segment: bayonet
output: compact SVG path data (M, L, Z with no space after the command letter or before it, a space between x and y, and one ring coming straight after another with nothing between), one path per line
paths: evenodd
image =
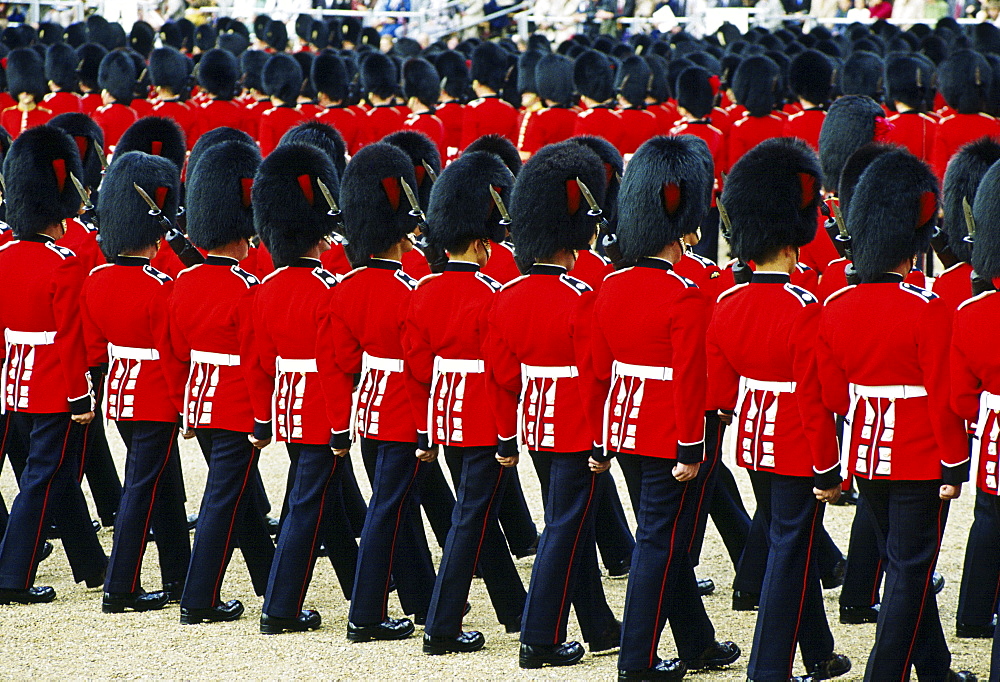
M579 177L576 178L576 182L581 192L584 196L590 208L589 215L596 217L602 215L602 210L591 192L585 183L579 178Z
M317 183L330 209L328 214L332 216L338 216L341 212L332 194L326 184L321 179L317 178Z
M406 196L411 207L410 214L415 217L419 217L423 221L425 218L420 206L419 202L413 190L404 178L400 177L400 182Z
M489 188L490 193L496 206L502 217L501 225L508 226L511 224L511 217L500 195L492 185Z
M426 160L422 160L421 162L424 169L427 175L431 179L432 183L437 181L437 174Z
M103 171L107 170L108 166L107 158L103 149L101 145L95 140L93 143L94 144L94 148L98 156L99 161Z
M972 243L974 239L976 231L976 227L972 209L966 197L963 197L962 203L964 216L968 233L965 241Z
M95 207L90 200L90 198L85 189L77 177L72 173L70 173L70 178L80 197L86 211L92 211Z
M835 203L831 207L840 238L845 241L850 239L842 213L840 209L839 203Z
M730 239L731 231L731 222L727 211L721 201L721 198L717 198L717 207L719 211L722 228L723 233L727 240Z
M164 238L186 268L203 263L205 259L190 241L185 234L175 227L144 189L135 182L133 186L149 207L149 215L158 219L161 227L164 231Z

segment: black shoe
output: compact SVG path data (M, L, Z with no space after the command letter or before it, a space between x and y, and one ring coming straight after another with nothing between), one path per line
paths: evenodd
M970 671L957 671L949 670L947 682L978 682L978 679L976 675Z
M629 574L631 565L631 556L607 567L609 578L616 579L627 578Z
M238 620L242 615L245 609L239 600L234 599L211 608L191 609L181 607L180 620L181 624L199 624L203 622L224 622Z
M410 637L414 631L414 623L407 618L397 619L390 618L382 622L371 625L359 626L349 622L347 628L347 640L354 642L361 642L377 640L398 640Z
M36 586L26 589L14 589L0 588L0 604L8 604L15 603L22 604L45 603L52 602L56 596L56 592L52 587L46 586Z
M854 624L873 623L877 622L880 606L881 605L877 604L869 607L857 606L840 606L840 622L843 624Z
M811 680L823 680L830 679L844 675L852 669L852 662L846 655L833 653L829 658L812 666L809 671L807 678Z
M656 665L650 668L638 670L618 670L618 679L620 682L628 680L679 680L683 678L687 671L685 664L679 659L660 660Z
M463 632L456 637L431 636L425 633L423 637L423 654L438 655L450 653L467 653L477 651L483 648L485 644L485 637L478 631Z
M267 516L266 521L268 526L269 534L272 536L276 536L280 525L280 519L269 516Z
M610 626L605 631L588 642L589 649L592 654L609 654L619 649L621 644L622 626L620 621L615 620L614 624Z
M51 542L46 541L43 544L38 561L41 562L48 558L52 553L54 547Z
M830 574L822 577L821 582L823 589L830 590L843 585L846 571L846 557L841 556L837 561L832 569Z
M684 661L684 665L690 670L716 669L727 666L737 660L741 654L740 648L734 643L730 641L722 642L717 641L705 649L698 657Z
M301 632L318 629L321 624L321 616L316 610L304 610L296 617L284 617L270 616L262 612L260 619L260 632L267 635L280 634L284 632Z
M104 593L102 603L102 613L122 613L128 610L139 612L158 610L163 608L167 605L169 598L166 592L151 592L140 591L133 593Z
M699 596L703 597L711 595L715 590L715 585L713 580L709 578L710 579L697 579L697 589Z
M939 594L944 589L946 581L944 577L940 572L934 571L932 575L931 585L935 595Z
M197 513L193 514L187 514L187 527L189 531L194 530L197 524L198 520L198 514Z
M982 639L993 638L996 624L996 616L990 623L985 625L967 625L959 623L956 627L956 636L959 638Z
M180 603L184 588L184 583L180 581L174 581L165 583L164 582L162 591L168 596L168 603Z
M757 609L759 601L759 595L754 593L744 592L738 590L734 590L732 600L732 610L737 611L753 611Z
M546 665L553 666L566 666L575 664L583 658L585 651L584 646L574 640L560 644L550 645L533 645L521 644L519 654L519 667L523 669L538 669Z
M516 559L522 559L526 557L536 555L539 541L540 539L540 534L536 534L536 537L533 543L528 547L523 549L513 550L513 554Z

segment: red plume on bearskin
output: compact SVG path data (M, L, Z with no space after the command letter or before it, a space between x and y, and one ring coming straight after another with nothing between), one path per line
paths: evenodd
M248 239L256 234L254 223L252 194L253 180L261 163L261 155L258 146L236 141L225 141L210 148L202 155L197 164L187 176L186 195L187 232L193 243L203 249L210 250L240 239Z
M149 207L133 186L137 183L160 206L163 216L172 221L175 217L179 199L179 170L173 162L163 157L150 155L139 151L132 151L116 156L105 177L100 194L98 209L101 219L101 248L107 258L111 258L119 254L133 252L155 244L166 234L157 217L149 215Z

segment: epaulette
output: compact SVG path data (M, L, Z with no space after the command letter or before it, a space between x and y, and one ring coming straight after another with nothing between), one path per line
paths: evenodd
M716 302L721 302L723 299L748 286L749 283L741 283L734 286L726 290L719 295Z
M689 279L678 274L670 269L669 274L675 277L687 288L697 288L697 284L693 281Z
M600 260L602 264L606 265L612 265L611 260L604 256L594 251L589 251Z
M356 268L341 276L341 282L345 281L350 278L351 278L360 272L367 269L367 266L361 266Z
M244 270L237 265L232 265L230 271L242 280L248 288L260 284L260 280L254 275Z
M699 263L702 267L707 268L712 266L716 266L716 264L708 258L692 251L688 251L683 254Z
M431 273L426 275L420 279L417 283L417 289L429 282L436 278L441 276L442 273Z
M162 285L172 281L172 278L148 264L143 266L143 272L147 275L156 280Z
M838 290L833 293L824 301L823 306L827 305L835 299L851 289L855 288L856 285L848 285Z
M528 275L522 275L506 283L501 287L501 291L506 290L514 285L527 279Z
M339 281L335 275L321 267L317 267L310 272L325 285L328 289L337 285Z
M482 104L487 100L484 98L479 98L470 102L466 106L470 107L475 108Z
M783 288L794 296L804 306L815 303L819 303L817 297L804 288L789 283L785 283Z
M53 251L63 259L67 259L76 255L71 249L59 245L53 242L46 242L46 247Z
M489 287L491 291L495 292L500 290L502 285L497 281L491 277L481 272L476 272L475 275L476 279L482 282Z
M617 270L607 274L604 278L604 282L611 278L620 274L634 269L634 266L630 266L619 270Z
M806 272L812 270L812 268L798 261L795 266L797 271L801 273Z
M912 284L910 284L904 281L900 283L900 289L919 297L929 302L940 297L939 296L927 290Z
M416 290L417 280L400 269L394 272L394 277L408 287L410 290Z
M984 299L998 292L995 290L991 291L986 291L964 301L958 306L957 310L961 310L970 304Z
M0 245L0 251L2 251L8 248L12 245L16 243L18 243L18 241L14 240L16 241L10 241Z
M566 274L559 275L559 281L566 285L579 295L592 290L590 286L583 281Z
M109 263L105 263L97 266L92 269L89 274L93 274L103 269L110 267L113 264Z
M287 266L282 266L284 267L277 268L263 278L262 282L266 282L279 273L287 269Z

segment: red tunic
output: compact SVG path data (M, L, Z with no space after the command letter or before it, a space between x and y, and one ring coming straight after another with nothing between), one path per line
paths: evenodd
M189 151L193 146L193 136L196 117L194 110L186 103L179 100L161 100L154 105L151 113L153 116L169 118L177 123L184 133Z
M815 348L821 306L816 296L792 284L785 273L756 272L751 283L731 288L719 297L708 331L709 406L713 409L733 410L734 451L737 463L745 468L792 476L817 476L825 490L841 481L834 417L823 405L821 391L816 375Z
M341 135L349 154L356 153L358 148L356 143L360 121L359 117L352 109L345 107L330 107L315 115L318 121L335 128Z
M896 113L888 118L888 122L894 127L885 134L883 141L905 147L915 156L925 162L931 162L933 146L938 121L927 114L915 111Z
M50 237L35 235L30 238L9 242L0 247L0 326L4 331L6 353L2 376L5 410L34 413L82 413L92 410L93 406L80 313L80 294L86 274L80 261L71 250L58 245Z
M819 138L821 129L827 113L818 107L806 110L801 110L796 113L792 113L785 122L784 131L784 136L796 137L805 141L815 150L819 150Z
M817 271L820 277L824 274L829 263L840 257L836 247L826 230L825 226L827 218L821 213L817 211L817 221L818 225L814 240L800 248L799 261Z
M103 99L100 93L91 92L81 96L81 112L92 116L97 109L104 105L103 103Z
M403 345L405 361L415 381L410 382L410 398L418 433L427 437L429 443L469 447L497 445L496 421L488 407L485 362L485 351L490 306L501 284L479 272L478 264L452 261L445 266L445 272L424 277L412 294L405 322Z
M653 114L656 119L656 134L661 135L666 134L679 122L680 116L675 108L667 103L647 105L647 111Z
M734 120L726 109L719 107L714 107L709 116L709 121L725 135L727 135L732 126L733 120Z
M655 116L650 112L644 109L632 108L626 108L619 111L619 115L621 119L621 127L623 132L619 149L623 155L632 154L646 141L657 134L657 124Z
M963 262L959 262L941 273L934 281L932 289L952 310L956 310L964 301L972 297L972 286L971 277L974 270L970 264Z
M89 366L108 365L104 396L104 410L108 419L119 421L135 421L176 422L179 406L168 389L166 375L169 371L168 302L173 283L169 277L150 266L148 258L117 256L113 262L99 266L92 271L84 283L80 303Z
M430 267L425 254L419 247L415 247L410 251L404 253L402 257L402 270L416 281L418 281L431 273Z
M262 155L266 156L277 146L281 138L288 130L297 125L312 118L296 106L281 105L273 107L263 112L260 116L257 140L260 145Z
M791 274L791 284L817 296L819 291L819 277L816 271L803 263L799 262ZM718 287L721 293L735 286L733 267L737 263L735 259L728 262L720 274ZM752 261L747 264L755 272L756 264Z
M254 126L254 130L259 130L260 118L263 113L271 109L274 106L269 98L257 100L251 98L238 100L239 104L244 107L250 125ZM256 140L256 133L254 137Z
M497 95L493 95L474 100L465 106L463 111L461 141L459 146L463 149L480 137L487 134L500 134L516 145L518 134L518 113L516 109Z
M0 125L15 139L27 129L48 123L54 115L52 111L40 105L29 111L22 111L16 106L5 108L0 114Z
M939 179L943 179L948 162L953 155L964 145L985 136L995 136L1000 134L1000 127L996 119L984 113L974 114L955 114L942 118L937 124L934 141L931 150L931 165Z
M772 113L761 117L746 115L734 122L729 133L727 156L727 162L730 169L737 162L742 155L764 140L776 137L780 137L784 134L785 118Z
M844 258L839 258L829 263L819 282L819 286L816 292L821 301L825 301L830 296L848 285L846 274L846 268L849 262ZM904 281L909 284L922 288L926 288L926 277L922 271L915 269L911 269ZM970 284L970 296L971 294L971 282Z
M513 248L508 242L492 242L491 256L486 266L482 267L482 273L501 283L505 284L521 276L521 275L513 256Z
M690 251L685 251L680 260L674 264L674 270L677 274L694 282L703 293L710 307L714 307L715 301L722 292L722 285L725 280L721 277L721 270L716 263L705 257Z
M435 113L442 122L445 134L446 157L450 160L456 159L462 148L462 123L464 116L464 106L455 100L440 105Z
M411 114L403 121L403 129L415 130L424 134L433 141L438 149L441 160L446 158L446 148L444 142L444 128L443 123L440 118L431 112L426 112L419 114Z
M138 118L136 111L129 107L119 103L111 103L99 107L91 116L96 123L101 127L104 134L106 151L113 151L113 147L117 144L121 136Z
M573 136L584 135L589 135L601 137L608 141L621 151L624 133L621 119L616 111L606 106L599 106L582 111L578 114L576 124L573 132Z
M82 111L82 104L81 97L75 93L63 91L49 93L42 99L42 106L50 110L54 116L64 113L77 113Z
M610 452L638 454L696 463L704 460L704 408L706 401L706 370L705 337L709 308L704 295L693 282L676 274L667 260L643 257L636 266L621 270L607 277L594 305L593 358L595 371L606 396L603 414L602 441Z
M366 113L364 119L359 122L356 140L356 145L359 149L368 144L379 141L386 136L398 131L402 128L405 116L400 108L389 105L382 105L373 108Z
M75 218L66 220L66 232L58 241L59 245L70 249L77 255L84 269L88 273L96 267L107 262L97 240L98 234L98 229Z
M257 125L256 118L247 112L245 108L236 102L231 100L210 99L197 107L195 111L195 124L193 128L193 139L189 140L189 144L193 145L201 135L208 131L220 127L230 127L242 130L256 139L257 131Z
M561 142L573 136L577 118L577 111L573 108L559 107L541 109L532 113L528 117L524 132L523 142L520 147L521 151L533 154L548 144Z
M331 248L321 255L321 261L325 270L341 276L345 275L353 269L347 257L343 244L343 239L335 235Z
M574 278L581 280L596 292L599 292L605 277L615 270L610 261L592 250L580 250L576 263L571 272Z
M146 99L140 99L136 98L130 104L131 108L136 111L138 117L141 118L147 117L152 115L154 103Z
M845 440L842 454L851 473L862 478L897 480L943 480L955 484L967 479L968 441L962 420L950 409L948 360L952 312L940 298L921 288L904 283L898 274L886 274L878 281L845 288L825 301L821 316L817 357L824 402L833 413L846 415Z

